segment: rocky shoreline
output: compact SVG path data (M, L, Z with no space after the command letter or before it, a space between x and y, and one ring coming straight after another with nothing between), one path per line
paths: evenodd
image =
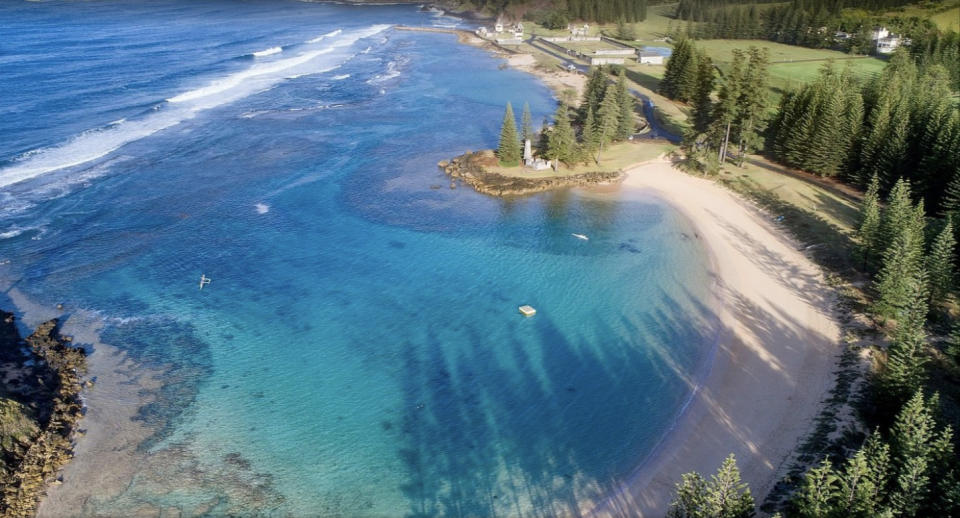
M0 498L0 517L27 517L36 515L39 500L49 485L58 483L58 472L73 457L73 440L79 432L77 425L85 412L80 394L84 386L82 378L86 371L86 355L84 349L70 346L71 338L60 335L57 318L40 324L26 340L22 340L17 330L13 314L0 311L0 355L2 362L0 369L4 383L0 395L3 411L0 415L0 436L2 460L0 467L2 491Z
M470 186L480 193L498 197L519 196L562 188L607 185L621 182L626 177L623 171L608 172L590 172L575 174L540 177L529 177L511 176L489 171L488 167L497 166L497 159L492 149L475 152L469 152L438 164L439 168L452 179L452 188L457 180Z

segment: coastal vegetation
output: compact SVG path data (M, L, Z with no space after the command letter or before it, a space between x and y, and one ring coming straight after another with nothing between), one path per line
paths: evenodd
M72 457L72 440L83 411L79 394L82 388L81 377L87 368L84 349L70 346L67 338L59 336L56 319L43 323L23 342L17 332L12 314L0 312L0 355L2 359L2 372L7 382L0 390L0 446L0 517L26 517L35 515L38 501L48 484L55 479L59 469Z
M892 160L913 160L913 166L899 169L917 176L895 177L897 169L889 165L865 169L848 158L848 146L862 150L852 159L863 161L865 131L857 127L858 122L868 127L873 119L861 113L875 110L881 93L873 95L848 74L826 67L818 82L786 98L784 104L795 108L778 113L774 142L781 156L805 161L801 165L826 177L835 176L860 184L850 173L869 174L855 230L846 225L847 238L836 244L839 253L858 256L843 274L872 279L862 294L868 301L862 310L871 317L879 338L873 347L875 363L861 389L856 411L869 432L864 436L848 429L848 436L807 456L814 460L792 477L793 494L777 506L785 516L815 517L852 516L953 516L960 512L960 487L953 429L957 423L956 375L958 359L952 338L943 339L944 330L955 328L954 288L956 275L955 194L926 191L928 184L956 176L955 151L937 153L930 148L913 156L909 151L924 147L916 142L902 145L886 157ZM902 128L911 127L911 108L939 114L917 120L952 121L958 116L949 101L949 88L918 73L909 55L899 53L873 88L885 92L905 82L913 89L893 90L891 101L906 104L895 118L887 112L884 120L897 121ZM954 143L956 129L926 122L924 129L933 142ZM770 207L783 210L787 205L772 200L770 194L753 191L753 195ZM944 169L926 170L924 164L943 166L930 158L947 161ZM682 481L674 508L682 505ZM687 137L688 154L697 152ZM809 217L793 210L788 217ZM815 122L803 121L801 115L816 118ZM832 189L842 193L842 186L834 183ZM823 205L814 204L812 217ZM880 139L888 148L892 139Z
M685 136L685 148L688 152L687 165L701 171L713 170L729 157L735 158L739 165L743 164L748 154L762 147L763 141L762 135L767 123L769 99L767 93L769 57L765 49L750 47L746 52L735 50L732 65L717 86L715 70L710 59L688 40L681 40L675 49L675 53L668 62L660 92L669 97L692 103L693 125Z
M841 3L824 0L794 0L788 3L760 3L752 1L708 0L682 0L677 5L675 17L688 22L686 26L676 25L673 31L674 36L684 35L699 39L762 39L804 47L841 50L853 54L870 54L877 51L872 32L876 27L886 27L901 36L911 40L910 51L918 61L931 65L939 64L948 70L955 85L960 85L960 36L956 22L960 7L954 2L930 2L921 9L902 9L911 2L900 0L857 0ZM937 23L941 17L947 23ZM955 18L947 22L951 13Z
M579 20L606 23L624 20L628 22L643 21L646 17L648 0L567 0L563 2L535 2L528 0L471 0L455 2L461 8L467 7L491 14L505 13L516 18L525 17L538 20L548 27L557 29L564 28L570 21Z
M602 67L595 67L587 82L579 108L574 110L567 100L561 100L554 115L553 127L543 127L537 141L537 151L540 156L551 161L555 172L559 169L561 163L571 168L577 164L599 165L605 149L615 142L621 142L632 139L637 127L635 99L628 89L625 71L621 69L614 83L610 83ZM502 124L499 143L496 153L501 167L517 166L522 158L522 144L518 137L512 106L508 102ZM529 119L529 109L525 108L522 136L524 140L533 140L533 134Z

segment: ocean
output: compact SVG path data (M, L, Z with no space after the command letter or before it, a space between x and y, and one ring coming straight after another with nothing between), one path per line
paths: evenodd
M0 288L15 289L36 304L92 315L101 321L101 340L127 353L140 368L163 372L161 387L129 387L153 393L137 418L153 432L139 447L135 475L113 489L91 487L85 514L117 515L145 509L176 509L188 515L263 514L306 516L551 516L590 505L641 465L679 415L714 344L707 256L688 221L656 197L568 189L515 199L487 198L462 185L454 189L435 163L466 151L496 146L505 103L530 105L536 128L556 107L552 93L534 77L502 66L503 61L448 34L400 31L391 26L469 26L461 20L412 5L353 6L291 1L102 1L2 2L0 10ZM525 319L516 308L533 305L538 315ZM18 310L2 292L0 306ZM213 280L200 291L201 274Z

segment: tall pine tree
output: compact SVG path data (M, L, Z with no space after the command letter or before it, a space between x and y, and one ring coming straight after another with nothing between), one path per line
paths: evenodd
M934 306L944 303L948 294L952 291L954 285L955 273L954 259L956 251L956 242L952 220L949 216L945 225L934 241L927 256L927 267L929 282L930 301Z
M633 96L627 87L625 69L619 71L616 87L616 92L619 111L617 123L616 136L616 140L626 140L633 135L636 125L634 110L635 105Z
M873 176L861 204L860 220L856 235L859 242L858 250L863 262L864 271L872 271L875 263L881 252L880 232L881 218L881 212L879 194L879 181L877 176Z
M532 124L532 119L528 102L524 102L522 114L521 131L521 142L525 142L527 140L531 140L531 144L533 142L534 134Z
M559 168L559 162L563 162L568 164L573 162L577 154L577 145L575 133L570 123L567 106L561 103L558 107L555 116L555 121L553 129L550 132L547 145L547 157L555 162L555 168Z
M516 129L514 115L511 104L508 101L506 108L500 134L499 146L496 153L501 165L510 167L519 165L522 153Z

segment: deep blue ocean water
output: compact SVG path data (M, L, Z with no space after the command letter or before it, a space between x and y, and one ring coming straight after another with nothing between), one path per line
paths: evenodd
M411 6L354 7L305 2L179 2L167 1L0 3L0 278L38 303L97 313L104 319L103 341L125 350L145 367L165 369L164 387L139 417L157 432L140 447L145 459L136 478L115 498L91 498L88 509L107 514L151 505L217 515L236 511L348 516L555 515L601 495L643 461L675 419L712 344L705 255L684 218L656 198L564 191L511 200L490 199L463 187L451 189L435 162L470 149L495 146L505 102L530 104L537 125L556 106L550 91L537 80L448 35L397 31L389 25L450 25L458 21ZM518 305L531 304L540 312L531 319L518 314ZM200 292L197 283L202 273L214 280Z

